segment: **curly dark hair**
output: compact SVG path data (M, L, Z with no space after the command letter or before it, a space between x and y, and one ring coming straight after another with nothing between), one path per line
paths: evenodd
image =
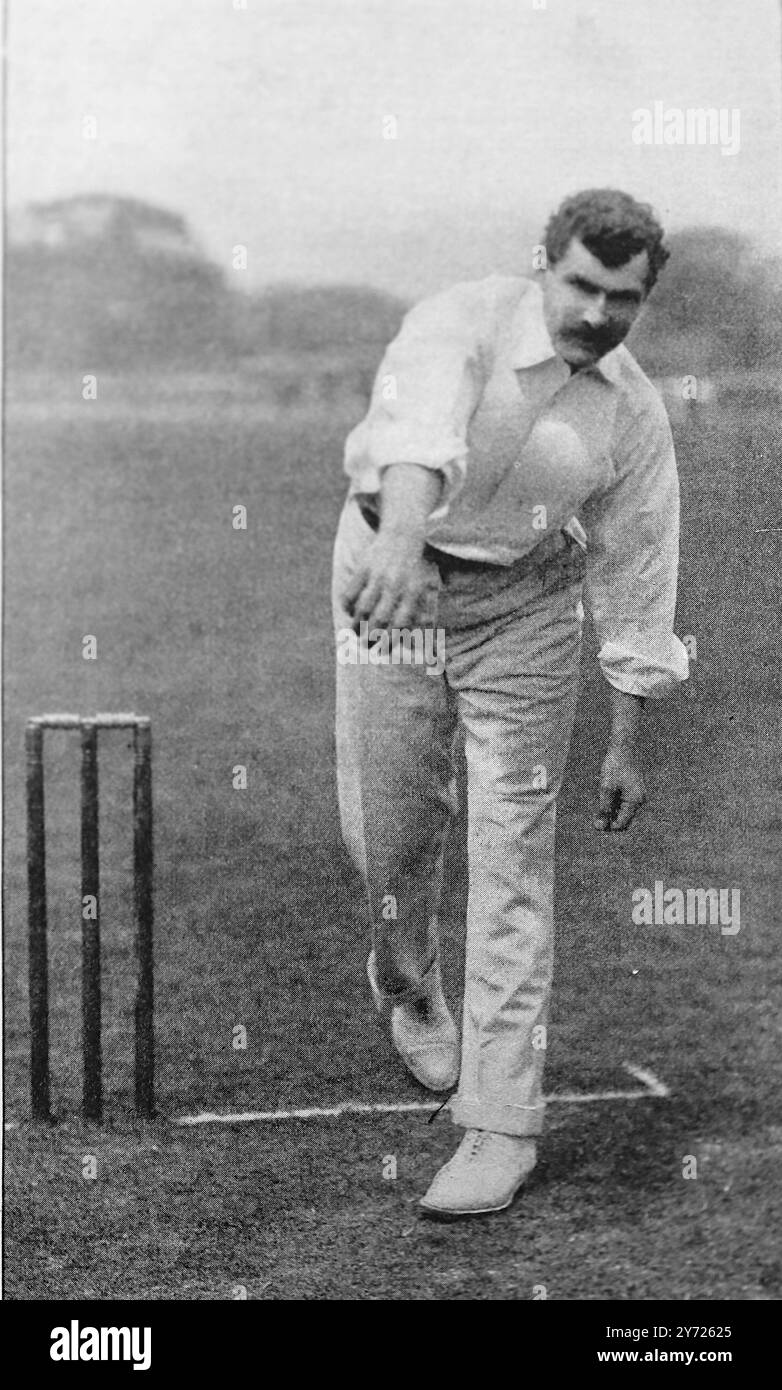
M645 249L648 254L649 267L645 287L648 294L671 253L664 243L664 232L650 205L640 203L620 190L604 188L585 190L566 198L549 219L544 236L548 264L556 264L566 253L572 239L578 239L606 268L615 269Z

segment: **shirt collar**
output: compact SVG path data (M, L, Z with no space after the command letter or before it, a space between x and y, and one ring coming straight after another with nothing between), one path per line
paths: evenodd
M514 313L511 334L511 364L514 369L526 369L555 358L562 362L551 341L543 315L543 297L541 287L533 281L527 279L526 288ZM619 384L621 373L621 365L618 355L621 350L621 344L596 362L595 366L607 381L615 385Z

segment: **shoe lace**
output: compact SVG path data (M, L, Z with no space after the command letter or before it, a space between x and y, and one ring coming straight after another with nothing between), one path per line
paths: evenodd
M488 1137L487 1131L475 1130L470 1133L469 1141L468 1156L473 1157L479 1153L485 1145Z

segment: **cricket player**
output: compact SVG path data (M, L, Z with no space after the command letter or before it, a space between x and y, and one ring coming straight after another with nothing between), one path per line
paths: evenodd
M423 1214L440 1219L491 1212L507 1207L533 1167L544 1115L541 1085L552 974L555 815L577 701L583 594L599 639L599 660L612 702L612 726L601 775L595 827L609 833L625 831L645 800L637 737L645 700L663 697L688 677L687 652L673 632L677 580L679 503L675 457L665 408L653 387L623 343L669 255L653 210L618 190L597 189L570 196L550 218L545 234L546 269L529 277L494 275L435 294L409 312L379 369L368 413L347 439L345 465L350 482L334 553L333 608L337 650L337 776L343 839L365 883L373 933L367 971L374 1001L407 1068L425 1087L442 1092L459 1085L448 1107L464 1138L421 1200ZM468 905L463 1018L460 1032L442 993L437 925L445 836L455 807L452 753L459 725L465 739L468 798Z

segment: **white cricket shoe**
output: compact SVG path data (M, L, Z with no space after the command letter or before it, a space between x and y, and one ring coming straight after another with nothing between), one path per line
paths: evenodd
M407 1068L422 1085L433 1091L444 1091L456 1085L460 1070L460 1043L459 1034L444 997L438 962L427 974L427 995L417 1001L394 1005L381 995L376 978L373 951L367 961L367 972L375 1003L380 1013L389 1016L392 1040Z
M446 1219L462 1216L484 1214L503 1210L510 1205L518 1190L535 1166L536 1156L536 1142L528 1136L516 1136L484 1130L470 1129L466 1133L455 1154L439 1171L419 1204L423 1214L433 1218Z

